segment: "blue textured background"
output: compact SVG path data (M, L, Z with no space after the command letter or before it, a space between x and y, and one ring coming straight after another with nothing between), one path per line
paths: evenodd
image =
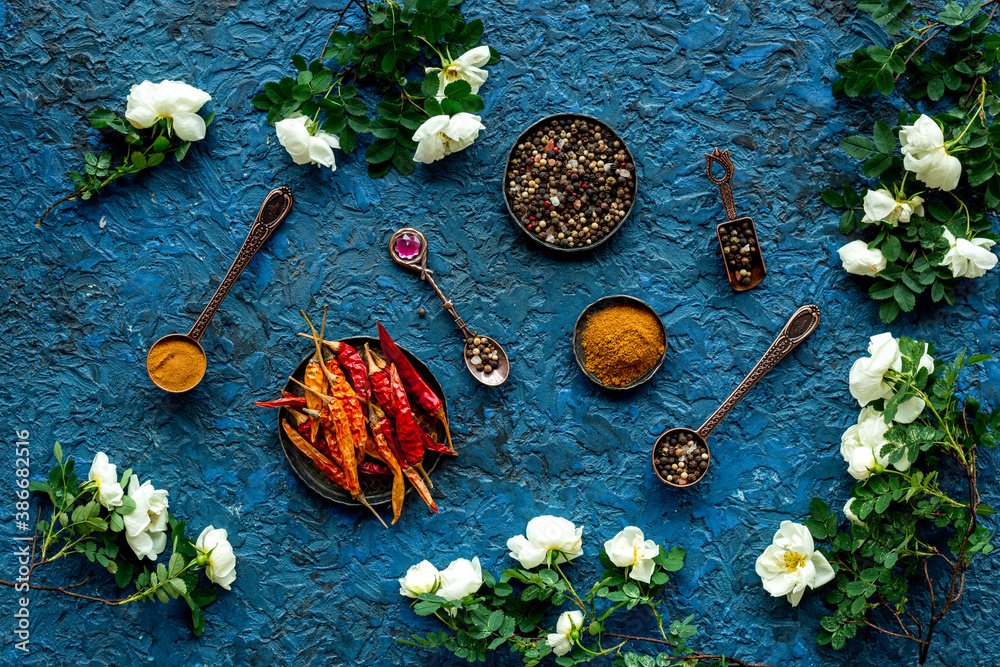
M815 646L822 599L808 595L798 610L763 593L752 566L782 518L803 519L816 493L840 507L851 484L837 451L841 434L858 412L846 386L848 367L882 326L864 288L839 269L837 219L815 196L820 188L854 178L858 166L837 149L842 135L895 115L886 101L835 102L827 92L833 61L880 31L856 18L851 1L704 2L466 2L466 15L486 22L486 41L505 55L484 88L486 130L472 149L407 177L370 182L358 157L342 158L338 172L294 166L248 98L288 70L291 54L317 50L340 4L326 0L143 0L127 3L72 0L59 3L0 2L3 69L0 97L0 200L8 220L0 257L4 379L0 393L5 466L13 466L13 430L29 427L36 476L50 463L53 439L83 462L99 449L170 490L171 509L197 526L227 527L239 555L236 588L208 610L208 632L193 640L183 603L109 609L42 592L34 594L31 664L134 664L293 665L457 664L448 657L398 645L393 639L432 625L402 605L394 578L425 556L443 567L452 557L478 555L494 573L510 564L502 544L537 513L561 514L584 526L586 556L573 570L591 576L600 543L626 524L640 525L654 539L688 549L688 566L675 580L673 614L698 613L699 646L776 664L885 666L914 664L914 648L865 634L841 654ZM330 303L332 337L372 332L378 319L429 363L447 390L460 457L435 474L440 516L432 516L412 498L400 523L387 533L365 515L321 502L292 475L277 446L273 411L255 409L250 401L272 395L304 351L298 308L316 312ZM498 174L511 140L531 121L560 109L604 117L628 140L639 163L641 191L636 212L614 240L591 257L559 260L526 245L502 210ZM218 121L182 165L169 163L88 203L64 204L38 229L32 224L43 206L65 190L65 176L99 140L81 119L96 104L121 109L130 84L170 77L210 91ZM600 296L625 292L649 300L668 325L670 350L664 367L649 385L625 397L603 394L582 377L571 356L571 327L583 307ZM762 382L711 439L715 460L707 480L691 493L665 490L649 471L648 450L657 433L672 425L698 426L747 372L795 307L810 301L823 308L821 329ZM169 332L187 330L226 271L266 190L287 183L297 196L294 212L244 274L203 339L210 360L207 378L196 391L181 397L164 396L146 378L142 361L151 342ZM384 244L393 228L416 225L433 240L430 264L466 318L507 345L514 376L500 390L477 386L459 364L458 337L429 289L388 260ZM717 191L704 176L704 152L715 145L732 147L738 209L755 217L770 273L762 287L738 296L727 286L711 230L723 214ZM956 306L902 317L890 330L932 341L949 358L965 344L989 353L1000 349L996 309L1000 271L964 287ZM938 651L946 665L992 665L1000 661L996 558L975 565L962 602L940 628ZM984 501L997 504L996 454L982 456ZM80 564L40 571L39 582L83 576L91 567ZM969 376L995 401L1000 364ZM100 576L83 590L112 595L109 579ZM12 593L3 589L3 628L9 628ZM20 661L5 630L3 662ZM8 579L15 566L4 546L0 574ZM3 545L15 531L3 520Z

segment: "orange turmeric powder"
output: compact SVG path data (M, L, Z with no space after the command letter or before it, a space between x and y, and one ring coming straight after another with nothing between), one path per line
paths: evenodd
M585 355L585 368L606 385L621 387L630 384L657 364L666 349L661 323L656 315L648 311L629 304L617 304L604 309L588 317L581 334L581 342Z

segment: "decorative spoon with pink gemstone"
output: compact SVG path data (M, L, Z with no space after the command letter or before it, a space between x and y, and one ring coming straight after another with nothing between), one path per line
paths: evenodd
M389 251L393 260L405 267L419 272L421 280L428 282L442 302L444 308L453 318L463 337L463 356L467 368L472 376L486 386L499 386L509 377L510 370L508 357L502 347L493 339L474 333L457 313L453 304L444 294L432 278L433 271L426 267L427 253L427 241L422 233L412 228L403 228L393 234L389 243Z

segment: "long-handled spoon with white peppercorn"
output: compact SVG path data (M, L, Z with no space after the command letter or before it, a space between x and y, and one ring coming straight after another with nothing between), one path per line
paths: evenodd
M431 277L434 272L426 267L427 253L427 241L422 233L412 228L404 228L395 232L390 239L389 250L393 260L405 267L419 272L421 280L428 282L442 302L444 308L453 318L463 338L463 357L467 368L472 376L486 386L499 386L509 377L510 370L508 357L502 347L494 339L474 333L457 313L453 304L444 294Z
M702 479L707 471L711 458L707 438L735 406L764 375L817 328L821 316L817 305L808 305L800 308L794 313L772 344L746 377L736 389L708 419L696 431L682 427L668 430L657 439L652 452L652 462L654 471L661 481L673 487L690 487Z

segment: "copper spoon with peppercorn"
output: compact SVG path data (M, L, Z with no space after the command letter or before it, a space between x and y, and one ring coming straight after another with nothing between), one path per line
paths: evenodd
M751 289L762 282L767 273L753 220L750 216L738 217L730 182L735 172L735 167L728 153L728 149L720 152L716 147L712 153L706 153L707 174L710 181L718 186L727 217L727 222L719 224L716 228L717 237L729 281L733 290L739 292ZM713 162L721 165L725 173L722 178L716 177L712 171Z
M806 305L796 311L761 358L742 382L722 404L696 431L682 427L668 430L657 439L652 451L653 471L664 483L675 487L684 488L692 486L703 478L709 466L711 459L707 438L735 406L763 376L816 329L819 323L820 311L816 305Z
M497 386L506 381L510 372L509 360L503 348L493 339L473 332L458 314L453 304L436 284L432 277L433 271L426 267L428 244L423 234L414 228L404 228L395 232L390 239L389 250L393 260L405 267L419 272L421 280L428 282L442 302L444 309L452 316L463 338L463 357L467 368L472 376L481 383L488 386Z

